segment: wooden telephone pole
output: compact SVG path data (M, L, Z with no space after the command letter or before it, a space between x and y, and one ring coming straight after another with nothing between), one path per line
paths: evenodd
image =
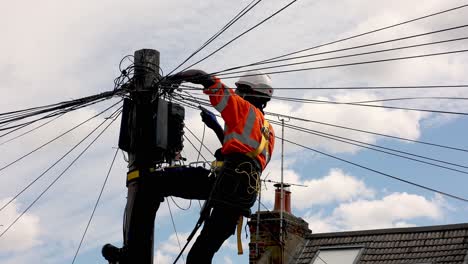
M159 52L151 49L144 49L134 52L134 74L133 83L129 86L130 92L130 98L125 99L119 143L119 147L129 153L127 181L128 194L124 220L123 248L119 249L109 244L103 247L103 256L111 263L125 264L134 263L152 264L154 247L154 222L157 210L162 199L155 196L153 186L148 183L151 171L155 164L155 157L162 156L158 148L162 152L167 145L167 133L161 132L165 129L158 129L158 125L165 126L154 119L154 114L158 115L158 106L156 101L156 112L153 97L157 102L158 88L154 86L155 81L159 79Z

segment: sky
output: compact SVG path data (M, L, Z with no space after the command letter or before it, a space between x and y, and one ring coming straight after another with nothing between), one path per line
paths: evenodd
M239 12L249 1L194 1L184 0L162 1L137 0L27 1L2 1L0 17L2 39L0 43L1 113L73 99L112 90L114 78L119 75L118 64L123 57L143 48L160 50L161 68L166 73L171 71ZM284 181L308 186L291 188L293 214L306 220L313 233L337 231L450 224L467 222L468 210L466 203L385 177L376 173L284 142ZM465 4L462 0L419 0L415 1L335 0L323 1L299 0L273 18L235 41L195 67L210 72L270 58L322 44ZM117 147L119 119L89 149L0 240L0 262L8 264L28 263L39 260L43 263L71 263ZM300 103L273 99L265 109L270 112L421 141L468 149L467 128L466 116L393 109L318 103ZM466 84L468 57L464 52L450 55L270 75L275 88L320 87L442 85ZM366 167L466 198L467 178L465 174L439 168L286 128L284 138ZM125 177L127 170L124 155L119 152L101 200L75 263L106 263L99 251L106 242L121 246L123 212L126 201ZM0 207L6 203L111 114L101 116L0 172ZM174 198L161 204L155 223L155 263L171 263L179 251L178 239L182 245L197 221L200 203ZM468 97L468 88L444 88L439 89L347 90L275 90L275 96L341 102L354 102L407 97ZM466 168L468 153L392 139L288 118L285 123L457 164ZM119 100L113 100L72 112L42 128L17 140L3 144L9 137L0 137L0 168ZM464 25L468 16L468 7L299 54L308 54L346 48ZM66 168L85 146L79 147L0 212L0 233ZM286 69L299 69L466 49L468 41L462 40L448 43L293 66ZM291 1L271 0L262 2L191 60L196 62ZM309 59L319 59L465 37L468 29L459 29L385 44L317 56ZM462 112L468 112L468 105L462 100L421 99L379 102L374 105ZM215 256L214 263L247 263L248 255L237 256L235 240L231 237ZM281 143L278 139L272 159L262 176L277 182L281 176ZM198 111L186 109L186 126L201 138L204 129ZM262 189L262 203L272 210L274 187L268 184ZM207 129L204 142L212 151L219 147L215 135ZM197 160L197 153L187 141L183 152L190 162ZM236 78L223 78L226 85L233 86ZM173 229L168 203L171 207L177 232ZM248 252L248 238L244 238L244 252ZM277 135L281 136L281 127L274 126ZM210 160L210 154L204 150L202 154Z

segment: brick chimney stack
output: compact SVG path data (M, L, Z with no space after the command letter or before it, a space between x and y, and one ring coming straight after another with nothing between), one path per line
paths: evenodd
M304 243L306 235L311 233L307 223L302 218L294 216L291 211L291 193L287 184L283 184L283 189L280 184L275 184L275 203L273 211L262 211L254 213L248 223L250 231L249 256L249 264L278 264L289 263L296 249L299 245ZM282 236L280 230L281 214L283 219L283 234ZM283 208L281 205L281 194L283 191ZM282 215L281 208L284 209Z

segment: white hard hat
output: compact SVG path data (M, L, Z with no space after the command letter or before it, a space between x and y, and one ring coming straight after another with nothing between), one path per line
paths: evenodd
M257 71L250 71L243 76L239 78L239 80L234 84L239 85L241 84L249 86L252 90L264 94L270 97L273 95L273 91L271 78L266 74L261 73L263 72Z

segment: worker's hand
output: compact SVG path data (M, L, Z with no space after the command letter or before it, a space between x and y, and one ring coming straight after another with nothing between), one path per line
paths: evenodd
M210 111L202 107L199 108L203 111L200 114L202 118L202 121L210 128L214 130L215 129L220 128L220 126L217 120L215 115Z
M205 72L201 70L198 70L195 69L191 70L183 71L171 76L171 80L178 81L183 82L181 81L189 82L202 85L206 88L210 87L211 86L215 83L210 75Z

